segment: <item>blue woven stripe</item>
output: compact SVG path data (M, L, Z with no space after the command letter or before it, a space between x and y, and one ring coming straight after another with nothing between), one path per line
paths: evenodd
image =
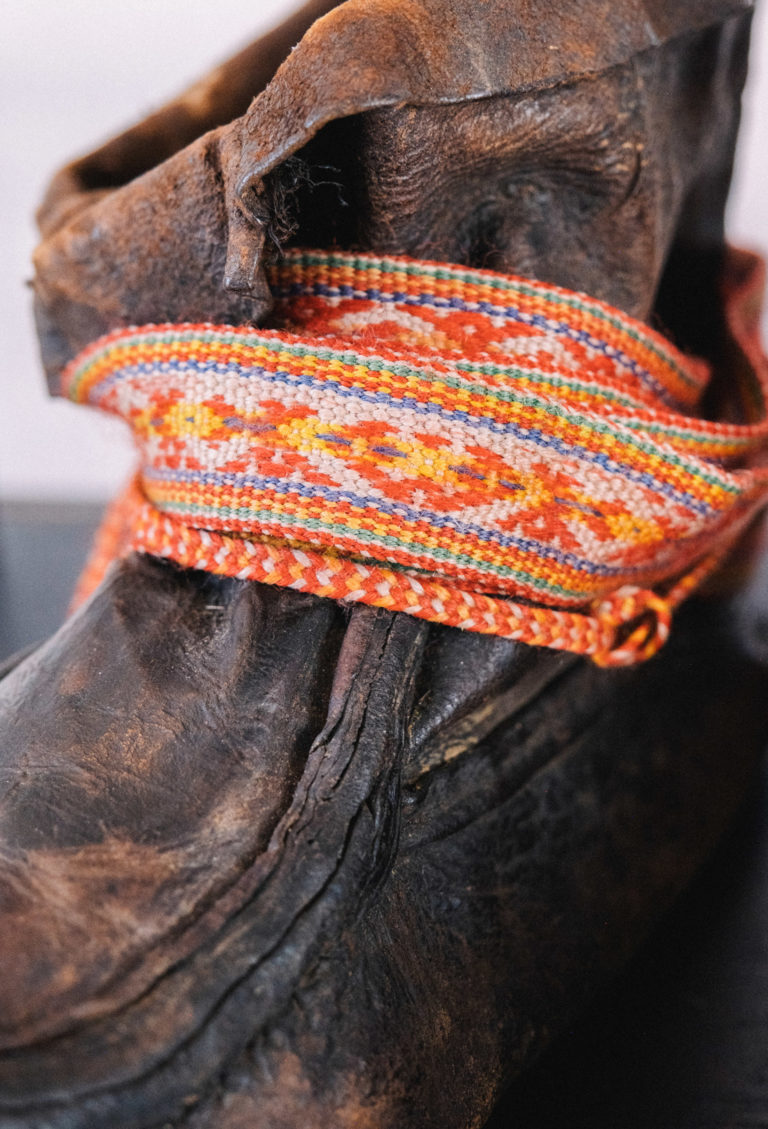
M403 518L411 522L425 521L440 529L450 529L462 534L473 535L482 541L536 555L596 576L633 575L647 572L647 568L617 567L596 564L570 553L530 538L523 538L497 532L458 519L452 516L412 508L402 503L393 503L319 485L288 481L272 476L244 475L228 472L201 472L148 467L142 471L146 481L173 482L263 490L270 489L280 494L295 495L310 499L320 498L335 503L344 501L360 507Z
M574 329L565 323L540 315L521 312L517 307L496 305L486 301L466 302L456 297L444 298L428 293L413 295L398 291L387 293L374 288L361 290L345 285L330 287L323 283L307 284L295 283L288 287L276 287L272 293L275 298L282 299L304 295L314 295L326 298L366 299L384 304L395 304L457 310L469 313L479 312L491 316L503 316L511 321L556 332L565 337L590 347L618 362L639 379L643 385L668 404L674 406L674 401L667 389L662 385L641 365L621 350L609 345L583 330ZM689 383L684 373L679 373L681 377Z
M330 377L317 378L304 373L299 376L280 370L274 372L257 366L244 369L236 365L223 365L210 362L200 364L185 362L165 362L161 365L146 364L126 366L112 373L90 390L89 399L98 403L99 393L119 381L166 372L182 372L191 376L199 376L208 372L220 375L230 374L245 379L258 379L295 388L311 388L319 391L329 390L343 398L397 408L406 408L418 414L437 416L449 423L457 420L477 428L501 435L511 435L545 450L550 450L594 464L633 483L644 486L702 516L710 516L718 511L707 503L648 473L612 459L604 453L592 451L579 445L570 446L557 437L544 434L539 428L526 429L512 422L501 423L488 417L472 415L465 411L447 409L435 403L420 401L408 395L395 397L383 391L369 392L360 388L347 388Z

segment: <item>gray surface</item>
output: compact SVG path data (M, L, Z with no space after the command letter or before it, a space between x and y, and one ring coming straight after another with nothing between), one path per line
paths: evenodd
M42 640L55 631L64 619L76 578L87 554L102 508L91 504L73 505L58 505L43 503L6 502L0 505L0 660L27 645Z

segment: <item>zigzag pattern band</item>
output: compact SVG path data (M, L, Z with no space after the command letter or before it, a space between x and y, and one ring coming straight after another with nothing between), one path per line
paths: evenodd
M277 329L199 325L159 325L119 330L88 347L63 375L64 394L123 417L132 428L141 452L141 477L123 504L120 541L108 553L138 548L192 567L393 608L443 623L592 655L603 664L636 661L654 652L667 636L670 610L710 571L767 498L766 365L756 345L755 270L734 289L729 306L732 331L752 362L736 385L728 421L711 421L696 414L711 375L705 363L684 357L651 329L585 295L490 272L398 259L293 250L271 273Z

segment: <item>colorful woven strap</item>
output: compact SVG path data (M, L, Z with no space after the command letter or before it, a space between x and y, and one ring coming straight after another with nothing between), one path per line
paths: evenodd
M141 474L109 519L84 584L92 587L112 556L137 548L186 566L402 611L437 622L590 655L603 665L633 662L653 654L667 637L671 611L720 560L768 497L766 390L768 373L757 343L759 271L746 256L733 260L729 320L742 362L725 423L695 414L711 375L705 363L685 358L651 329L587 296L495 273L401 259L291 250L271 274L278 329L200 325L161 325L119 330L90 345L63 374L64 394L125 418L141 450Z

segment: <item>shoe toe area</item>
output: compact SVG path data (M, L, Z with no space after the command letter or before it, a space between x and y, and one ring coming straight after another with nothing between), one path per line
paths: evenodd
M342 615L333 603L226 581L210 592L211 577L197 583L151 559L133 558L47 643L0 682L0 908L0 1048L20 1047L115 1011L145 990L177 956L185 934L200 921L263 850L290 800L313 738L325 717L330 669L343 629Z

